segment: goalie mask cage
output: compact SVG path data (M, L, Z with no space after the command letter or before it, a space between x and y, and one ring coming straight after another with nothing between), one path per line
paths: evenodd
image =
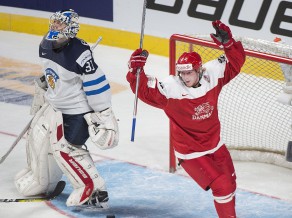
M282 91L285 79L281 69L282 64L292 64L292 47L284 44L246 38L233 37L237 40L241 41L246 52L246 61L239 75L222 88L219 98L219 118L221 122L221 136L229 150L233 160L252 161L274 164L292 169L292 163L285 160L285 155L287 147L289 141L292 141L292 106L285 105L278 102L277 97ZM187 52L194 51L200 54L204 63L217 58L225 52L212 42L209 36L200 35L192 36L173 34L170 39L170 75L176 75L175 65L176 61L183 52ZM173 143L171 140L172 131L170 122L170 162L169 171L173 173L176 169L176 157L174 156ZM292 74L292 65L289 73Z

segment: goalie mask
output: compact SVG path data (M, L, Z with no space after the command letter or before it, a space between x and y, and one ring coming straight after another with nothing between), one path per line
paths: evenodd
M179 58L176 64L176 70L178 74L180 77L181 79L181 75L180 74L185 71L186 72L190 71L194 71L199 74L199 80L198 80L199 82L201 78L203 73L202 68L202 60L199 54L195 52L184 52Z
M62 47L67 44L70 39L70 38L74 38L78 32L80 27L78 21L79 17L77 13L73 10L72 9L68 9L68 10L59 11L55 13L50 17L49 24L49 31L44 37L41 43L41 46L45 49L57 49Z

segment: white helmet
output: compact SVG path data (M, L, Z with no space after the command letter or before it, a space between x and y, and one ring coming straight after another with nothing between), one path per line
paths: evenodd
M70 38L74 38L78 32L80 27L78 21L79 17L77 13L73 10L71 9L67 9L69 10L65 10L59 11L53 14L50 18L49 23L50 23L49 28L49 32L46 36L47 40L57 40L63 37ZM62 29L56 29L56 23L57 21L58 25L63 25Z
M55 33L57 32L60 33L56 36L59 37L60 34L68 38L74 38L78 32L79 30L79 25L78 21L79 17L77 13L74 10L70 9L68 10L58 11L51 16L50 18L50 22L49 33L47 37L51 37L47 39L50 39L54 40L56 35ZM55 30L54 26L56 21L58 22L67 25L61 30Z

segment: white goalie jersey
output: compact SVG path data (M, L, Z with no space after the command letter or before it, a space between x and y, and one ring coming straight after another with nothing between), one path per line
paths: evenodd
M65 48L62 48L62 52L58 52L58 50L51 50L43 49L40 45L39 50L39 55L43 64L44 68L43 70L48 84L48 89L45 95L46 100L55 108L66 114L78 114L85 113L89 111L100 111L110 107L111 105L111 95L109 82L103 72L94 61L89 45L84 41L74 37Z

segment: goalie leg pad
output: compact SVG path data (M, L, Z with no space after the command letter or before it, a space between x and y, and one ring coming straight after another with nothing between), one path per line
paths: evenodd
M50 138L54 156L61 169L68 179L74 189L67 200L66 205L71 206L81 205L89 200L89 199L96 190L105 191L106 189L105 182L99 174L91 157L88 151L71 145L65 140L64 135L62 119L62 114L58 111L55 120L54 129L52 129L52 134Z
M60 179L61 179L62 173L53 157L52 153L50 149L49 140L49 122L51 114L53 110L47 103L36 115L29 129L26 144L26 149L28 166L17 174L15 177L15 185L19 192L25 196L29 196L41 194L48 192L52 192Z

